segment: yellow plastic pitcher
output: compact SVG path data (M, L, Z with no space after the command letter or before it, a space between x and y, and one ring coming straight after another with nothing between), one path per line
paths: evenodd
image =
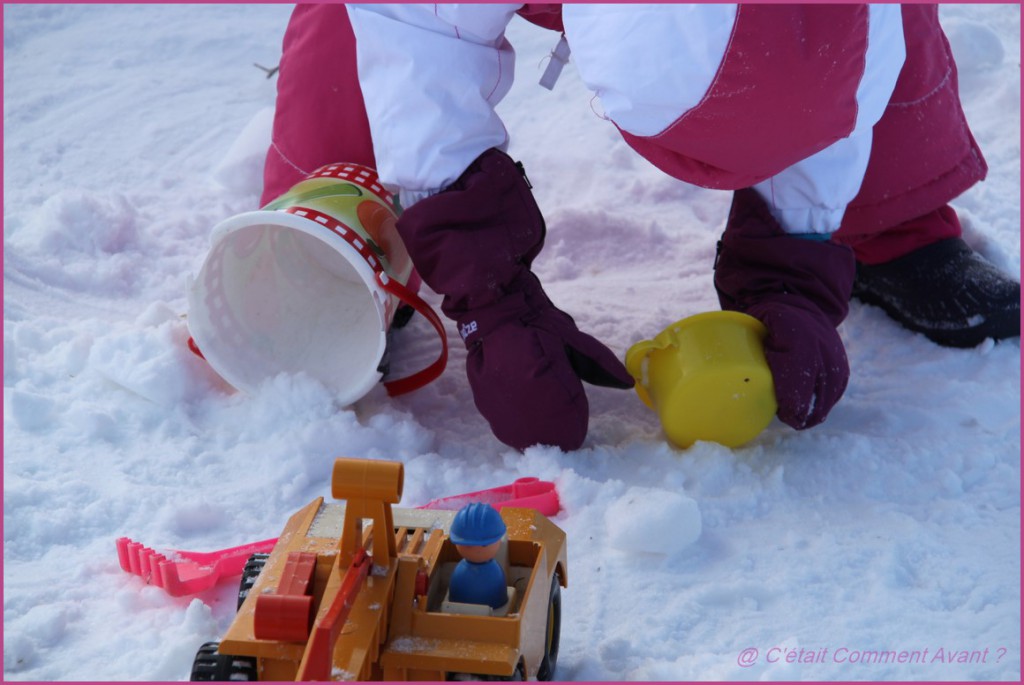
M627 351L625 365L636 381L636 391L644 403L656 411L668 440L680 447L688 447L698 440L711 441L734 448L753 439L770 423L777 410L773 380L764 355L763 341L767 331L762 323L749 315L731 311L715 311L695 315L672 324L652 339L638 342Z

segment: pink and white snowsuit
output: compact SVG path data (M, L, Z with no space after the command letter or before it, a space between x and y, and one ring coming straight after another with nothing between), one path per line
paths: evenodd
M834 234L834 240L850 245L862 263L884 262L942 238L960 235L957 223L914 220L941 207L986 175L986 164L970 132L959 103L955 65L933 5L436 5L298 5L284 40L273 142L267 159L263 200L268 202L321 164L343 160L376 166L383 181L399 190L405 207L448 186L487 148L507 149L509 135L493 108L512 86L514 51L503 33L515 13L563 33L579 73L630 146L667 174L700 186L723 189L756 188L787 232Z

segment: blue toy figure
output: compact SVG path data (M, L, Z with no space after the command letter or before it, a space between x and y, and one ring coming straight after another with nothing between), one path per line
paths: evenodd
M462 557L451 577L449 589L449 600L455 602L488 605L496 609L505 605L508 599L504 571L495 559L502 538L506 532L506 527L497 510L485 503L474 502L463 507L455 516L450 531L450 539Z

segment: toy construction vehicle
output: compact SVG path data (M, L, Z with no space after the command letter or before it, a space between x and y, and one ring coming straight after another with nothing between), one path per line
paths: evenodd
M560 590L567 580L565 533L535 509L502 508L500 515L507 531L496 559L504 566L509 601L497 611L488 605L448 601L448 583L461 557L448 536L456 511L391 508L400 501L403 487L402 463L337 458L332 475L332 496L345 502L327 503L320 497L291 517L271 554L252 556L241 579L238 615L220 642L203 644L194 660L191 681L248 680L552 680L559 647L561 610Z

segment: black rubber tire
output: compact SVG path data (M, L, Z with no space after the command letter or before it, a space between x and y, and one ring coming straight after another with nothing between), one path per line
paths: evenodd
M391 326L394 329L399 329L407 325L411 318L416 313L414 308L410 305L403 303L397 307Z
M258 681L257 659L250 657L243 657L220 654L218 650L219 642L207 642L200 647L195 658L191 672L190 681L213 682L236 681Z
M561 589L560 576L557 571L553 576L549 596L545 653L538 670L537 679L541 681L550 681L554 679L557 663L560 641L561 615Z
M258 553L250 556L243 570L240 582L237 605L236 610L240 609L260 574L265 566L270 555L266 553Z
M496 678L496 680L513 681L517 682L526 681L525 670L521 661L517 666L513 674L508 678Z
M384 353L378 365L377 371L386 378L390 372L391 358L391 353L394 347L394 332L406 326L415 313L415 309L411 306L403 303L399 305L396 311L386 337L386 344Z

